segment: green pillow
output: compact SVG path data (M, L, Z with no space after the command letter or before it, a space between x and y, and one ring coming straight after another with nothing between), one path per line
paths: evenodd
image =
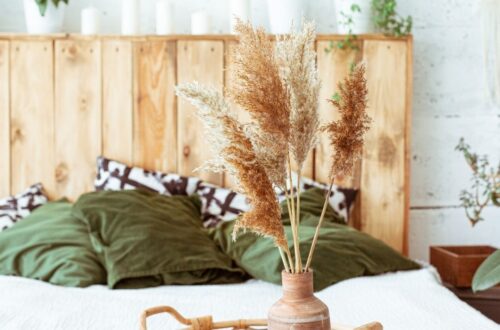
M231 258L223 254L201 225L200 210L198 197L178 196L165 196L155 193L137 190L126 191L105 191L89 193L81 196L73 208L73 214L88 226L94 249L99 256L108 273L108 286L112 288L134 288L155 286L169 284L233 283L245 280L247 276L244 271L235 266Z
M387 272L403 270L418 269L419 265L403 256L381 241L346 225L340 224L333 210L329 208L322 226L311 266L314 271L314 289L318 291L343 280L361 276L381 274ZM234 223L226 221L210 232L212 236L226 254L230 255L237 264L253 277L259 279L277 284L281 284L281 273L283 266L279 252L270 239L258 236L251 233L240 233L235 243L231 238ZM309 250L312 243L324 200L324 196L313 191L306 191L301 196L301 205L305 206L301 211L300 242L301 256L305 265ZM288 212L283 212L283 221L290 248L292 250L292 237ZM286 203L281 209L286 209Z
M76 287L85 287L90 285L106 283L106 273L93 250L85 225L71 216L71 204L63 200L56 202L50 202L38 208L30 215L9 229L0 234L0 275L13 275L42 280L58 285Z
M307 215L313 215L320 216L323 206L325 195L325 191L320 188L311 188L301 193L300 197L300 207L301 219L306 218ZM341 224L345 224L346 222L343 216L339 215L329 204L325 213L325 218L328 222L332 222ZM288 210L286 202L281 202L282 214L282 219L285 224L290 224Z

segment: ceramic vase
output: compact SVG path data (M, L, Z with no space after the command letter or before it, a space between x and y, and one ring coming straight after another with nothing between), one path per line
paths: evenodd
M57 7L54 5L52 1L47 1L47 7L43 17L41 14L38 5L35 0L24 0L24 8L27 32L33 34L45 34L62 32L66 4L60 1Z
M268 316L268 330L331 330L329 312L328 307L320 300L314 296L313 285L313 271L308 272L297 274L282 272L283 297L274 304L269 311Z

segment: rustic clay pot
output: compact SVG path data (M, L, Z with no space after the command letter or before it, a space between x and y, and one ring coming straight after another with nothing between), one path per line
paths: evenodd
M298 274L291 274L284 271L282 274L283 297L272 306L268 314L268 330L331 330L330 320L328 307L320 300L313 295L313 275L312 271Z

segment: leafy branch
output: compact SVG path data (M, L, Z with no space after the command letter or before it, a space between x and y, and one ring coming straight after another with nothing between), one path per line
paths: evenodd
M467 217L473 226L484 219L481 214L484 209L490 202L496 206L500 206L500 161L497 168L491 166L487 155L478 155L472 152L470 146L461 138L455 149L462 153L467 163L473 172L471 190L463 190L460 194L460 200L465 211Z
M402 36L410 34L412 29L413 21L411 16L403 17L397 14L396 9L396 0L372 0L372 7L374 11L374 20L375 24L384 34L396 36Z
M59 6L59 3L64 2L62 3L68 4L69 0L34 0L37 3L41 16L45 16L46 11L49 3L49 1L53 1L52 2L56 8Z

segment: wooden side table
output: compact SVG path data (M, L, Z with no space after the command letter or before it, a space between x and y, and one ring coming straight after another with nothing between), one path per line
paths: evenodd
M471 306L492 320L499 324L500 324L500 287L497 286L487 290L475 293L474 294L470 288L458 288L448 283L444 283L445 286L454 293L457 297Z

